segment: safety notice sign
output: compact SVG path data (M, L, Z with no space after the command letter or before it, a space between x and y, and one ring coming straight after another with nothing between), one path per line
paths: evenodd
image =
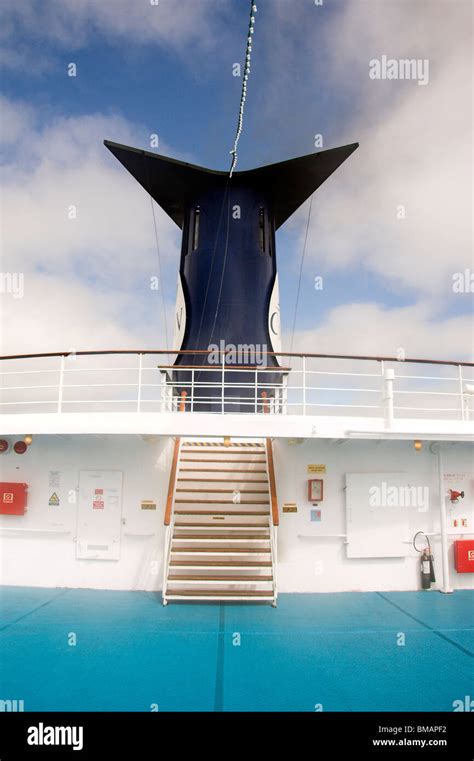
M94 492L93 501L93 509L104 509L104 490L101 488L96 488Z

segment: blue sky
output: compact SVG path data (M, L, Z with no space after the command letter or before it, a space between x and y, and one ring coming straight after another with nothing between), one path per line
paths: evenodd
M306 350L394 354L401 345L411 354L467 359L472 343L472 292L452 293L452 275L473 267L470 204L472 193L469 168L472 148L469 3L444 0L327 0L319 7L311 0L260 0L258 7L244 129L239 147L239 170L313 152L315 133L323 134L324 148L360 141L360 148L315 195L299 305L295 346ZM4 270L25 272L25 297L21 300L2 295L2 305L11 321L24 323L21 333L4 336L5 350L62 350L66 347L107 348L111 341L128 348L164 346L161 293L151 292L147 282L157 269L150 201L101 144L103 137L149 149L149 134L159 133L161 153L220 170L228 168L240 97L241 79L232 76L232 63L243 61L248 21L248 0L161 0L158 6L126 0L26 0L20 4L5 0L3 7L3 45L1 83L4 134L2 144L5 232L3 243ZM288 349L308 207L306 203L277 236L284 346ZM397 58L430 59L430 81L426 87L411 81L372 81L368 75L369 60L384 54ZM168 219L157 210L167 313L172 320L180 234ZM76 202L79 215L73 224L64 220L64 209ZM66 76L69 62L77 63L77 77ZM324 276L323 291L314 290L314 277ZM406 208L406 220L396 218L400 203Z

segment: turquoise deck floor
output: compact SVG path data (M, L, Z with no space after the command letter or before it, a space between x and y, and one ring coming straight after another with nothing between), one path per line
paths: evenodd
M321 703L324 711L453 711L453 702L474 695L474 591L460 590L449 596L436 592L305 594L281 594L278 607L241 604L170 604L164 608L157 593L0 587L0 699L24 700L25 711L149 711L154 703L163 711L312 711ZM76 647L68 644L70 632L76 634ZM402 634L406 645L398 646Z

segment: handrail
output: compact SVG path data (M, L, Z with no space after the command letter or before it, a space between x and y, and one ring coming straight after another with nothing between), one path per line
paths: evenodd
M277 498L276 483L274 468L274 464L272 444L272 440L267 437L266 442L267 457L269 478L271 502L272 520L273 526L278 526L279 524L278 502Z
M170 476L166 505L164 520L164 525L169 526L171 521L171 517L174 493L175 489L177 470L178 460L180 445L180 438L176 437L174 445L173 458Z
M97 350L50 352L0 356L0 361L7 360L58 357L79 356L112 355L168 354L179 355L204 355L215 354L214 350L207 349L197 350L177 350L167 349L163 350L147 349L128 349L124 350ZM266 355L284 357L336 359L394 362L401 365L409 363L474 367L474 362L454 360L439 360L423 358L403 358L386 356L333 354L315 353L295 353L266 351ZM180 366L172 366L178 369Z
M266 443L267 459L271 501L272 521L273 526L278 526L279 524L278 504L276 488L276 482L274 468L274 464L272 444L271 438L267 438ZM267 391L262 391L263 407L264 413L269 413L269 405Z

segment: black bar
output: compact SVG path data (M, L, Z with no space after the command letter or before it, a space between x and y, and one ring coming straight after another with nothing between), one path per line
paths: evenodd
M0 713L0 757L2 761L20 761L25 758L89 759L150 758L182 757L189 749L193 759L200 755L215 757L239 750L247 757L255 757L256 749L265 751L267 761L269 753L285 747L288 755L308 754L312 758L404 758L408 757L454 759L458 761L473 761L473 716L470 712L435 713L198 713L37 713ZM48 727L72 728L65 731L64 738L78 747L73 751L73 745L28 745L28 739L62 739ZM421 685L407 684L407 689L422 689Z

